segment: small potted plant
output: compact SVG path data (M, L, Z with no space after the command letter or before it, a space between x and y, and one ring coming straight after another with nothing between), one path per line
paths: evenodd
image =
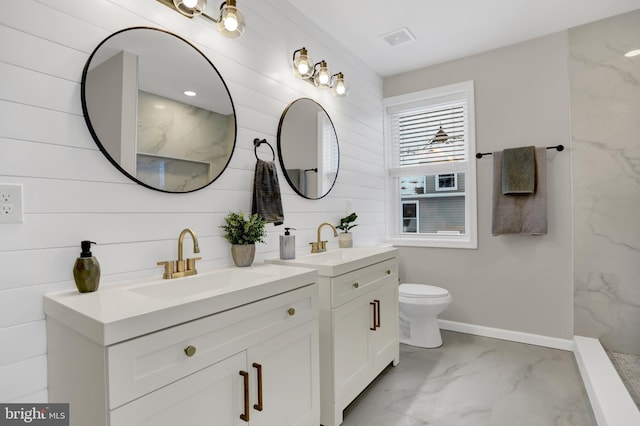
M349 248L353 246L353 241L351 232L348 231L358 225L354 223L357 218L355 211L347 216L340 219L340 224L335 227L343 232L339 234L339 248Z
M255 242L264 242L266 221L259 214L254 214L246 219L243 212L234 213L232 212L225 217L225 224L219 227L225 231L224 237L228 242L232 244L231 249L232 256L235 266L242 267L250 266L253 262L255 255Z

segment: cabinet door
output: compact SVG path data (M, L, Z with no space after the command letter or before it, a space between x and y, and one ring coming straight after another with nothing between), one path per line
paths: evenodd
M239 416L244 412L244 380L239 371L246 371L246 352L242 352L195 373L110 412L110 426L173 426L186 425L195 426L226 425L232 426L247 425Z
M374 300L378 311L377 320L379 325L374 332L371 333L371 341L373 356L373 367L376 372L380 371L388 365L393 359L397 359L399 349L398 330L398 287L392 279L390 283L372 293L369 297Z
M248 349L248 360L251 373L251 413L250 422L251 426L318 426L320 417L318 320L315 319Z
M334 403L351 394L357 395L362 389L363 378L369 375L371 354L369 340L370 329L375 325L373 315L376 306L370 304L374 301L367 294L349 302L332 311L332 327L334 343L333 355L335 387L334 392Z

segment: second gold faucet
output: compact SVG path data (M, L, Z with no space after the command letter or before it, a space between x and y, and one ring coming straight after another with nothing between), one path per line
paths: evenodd
M335 237L339 237L335 226L328 222L323 222L325 223L320 224L317 230L317 241L309 243L311 246L311 253L315 253L322 252L326 251L326 245L328 241L324 240L323 242L320 238L321 228L324 226L329 226L333 231Z

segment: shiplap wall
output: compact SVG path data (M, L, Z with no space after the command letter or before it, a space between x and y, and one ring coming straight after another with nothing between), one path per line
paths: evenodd
M93 251L102 265L102 287L124 278L162 273L155 261L176 258L178 233L185 227L193 227L199 237L201 252L200 270L230 264L229 247L218 229L228 211L249 211L255 160L252 143L254 137L267 138L275 148L278 120L283 109L297 97L310 97L321 103L332 117L340 141L341 159L337 183L330 195L314 202L295 195L279 171L286 225L297 228L297 251L306 253L309 241L315 240L317 226L325 220L336 223L350 205L358 213L360 226L354 230L357 243L381 242L384 234L384 183L382 135L382 79L349 54L342 46L289 6L286 0L247 0L238 2L248 22L245 34L239 39L225 39L205 18L188 19L153 0L25 0L3 3L0 24L0 183L23 184L24 224L0 224L0 402L39 402L47 400L45 324L41 297L46 292L75 288L71 272L82 239L98 241ZM190 40L215 64L228 85L236 107L238 128L237 143L230 165L218 180L201 191L187 194L165 194L138 186L119 173L101 154L87 130L82 115L80 96L81 71L87 58L98 43L116 30L134 26L152 26L169 30ZM326 59L334 72L343 71L351 88L351 97L338 99L294 77L289 69L292 52L305 45L316 60ZM257 261L277 255L280 229L268 224L268 242L258 245Z

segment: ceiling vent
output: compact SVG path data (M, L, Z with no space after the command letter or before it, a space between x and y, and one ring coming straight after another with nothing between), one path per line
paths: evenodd
M401 29L392 31L392 32L381 35L380 37L388 43L392 47L402 44L410 42L415 40L415 37L407 27Z

